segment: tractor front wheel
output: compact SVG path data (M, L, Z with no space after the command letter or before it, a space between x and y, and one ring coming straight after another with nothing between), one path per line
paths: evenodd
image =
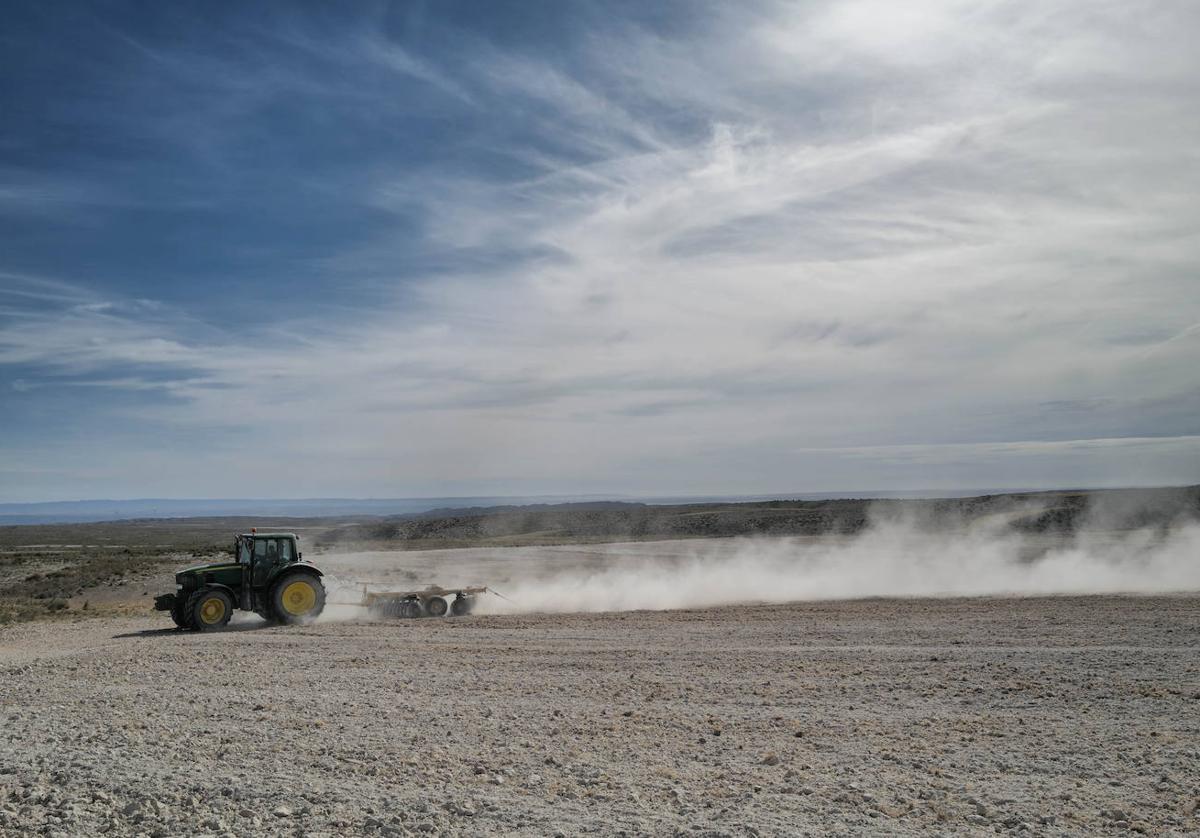
M279 621L286 624L299 624L311 622L319 616L325 604L325 590L319 578L309 573L288 573L283 576L273 588L271 599L274 613Z
M233 602L229 594L219 588L205 588L191 594L184 612L190 619L190 627L202 632L221 629L227 625L232 615Z
M186 598L177 596L170 612L173 622L180 628L185 630L193 628L190 621L190 614L187 610L187 602Z

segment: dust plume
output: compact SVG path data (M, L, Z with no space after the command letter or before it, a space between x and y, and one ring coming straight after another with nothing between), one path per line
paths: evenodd
M479 609L488 613L583 612L674 609L758 602L772 603L885 596L920 597L1178 592L1200 590L1200 522L1186 518L1172 525L1122 530L1101 527L1111 524L1111 510L1097 512L1074 534L1025 533L1013 525L1037 516L1041 510L1027 507L973 521L918 519L911 515L876 515L859 535L847 537L783 538L697 541L672 555L623 557L615 550L612 561L594 568L575 568L523 578L515 571L503 592L513 601L486 598Z

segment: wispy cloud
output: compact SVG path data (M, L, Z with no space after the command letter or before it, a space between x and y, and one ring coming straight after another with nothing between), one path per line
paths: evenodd
M272 286L290 304L220 319L201 298L165 299L150 282L125 290L4 275L0 303L21 314L0 317L0 371L14 369L29 400L70 383L129 395L98 400L99 418L76 431L101 440L114 420L195 440L226 432L256 452L282 456L292 487L318 473L330 486L382 493L497 490L728 491L1074 482L1177 481L1194 460L1200 297L1195 291L1198 116L1189 106L1200 77L1188 35L1197 22L1191 10L1159 3L1080 8L1071 4L846 2L709 8L688 26L665 32L626 19L588 30L562 51L532 51L462 32L461 53L422 54L368 21L320 38L306 21L251 36L270 48L251 56L244 32L212 54L145 46L205 107L153 122L174 147L205 146L225 178L257 177L251 147L293 99L346 116L366 142L319 133L286 150L318 160L289 167L307 191L372 218L372 228L331 235L322 257L303 262L323 283L291 295L283 277ZM442 144L393 153L406 140L397 78L424 120L461 119ZM219 492L222 467L250 476L252 467L185 443L175 456ZM328 154L343 142L361 161Z

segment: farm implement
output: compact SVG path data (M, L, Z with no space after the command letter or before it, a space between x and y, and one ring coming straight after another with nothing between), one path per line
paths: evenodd
M474 609L476 597L490 591L485 587L446 588L431 586L421 590L405 591L369 591L367 585L363 584L362 600L356 604L366 606L372 616L396 618L440 617L448 614L455 616L466 616Z

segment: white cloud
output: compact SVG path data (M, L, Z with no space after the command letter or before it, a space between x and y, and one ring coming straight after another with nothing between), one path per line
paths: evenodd
M403 52L372 50L373 57L476 104L491 96L529 98L543 107L535 127L577 155L505 148L539 173L516 182L434 167L374 184L363 203L420 213L430 242L448 253L497 250L523 256L430 279L396 302L342 321L285 324L271 340L221 333L173 312L79 304L0 327L0 363L35 366L64 377L97 374L117 388L163 387L173 398L136 414L169 428L249 428L255 449L286 454L296 484L388 493L521 488L715 492L929 486L928 478L970 486L1123 480L1153 435L1169 437L1138 479L1173 481L1197 444L1195 369L1200 368L1200 294L1195 293L1197 199L1194 12L1164 2L1082 8L1075 4L859 2L773 7L739 19L729 12L677 42L635 30L590 42L583 66L572 71L515 55L487 54L454 77ZM386 238L340 259L386 265L393 246ZM221 468L242 469L234 455L197 466L218 492ZM181 374L110 374L117 367Z

